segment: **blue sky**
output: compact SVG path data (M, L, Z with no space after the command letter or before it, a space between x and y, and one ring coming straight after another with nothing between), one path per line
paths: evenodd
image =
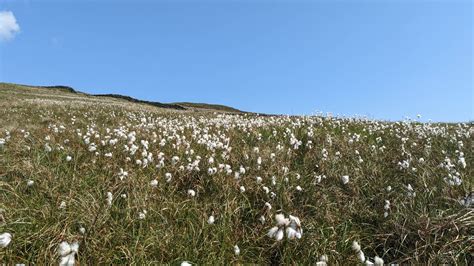
M0 0L0 11L11 11L20 29L10 39L0 42L0 81L36 85L68 85L85 92L96 93L119 93L142 99L165 102L186 101L225 104L248 111L289 114L310 114L320 111L343 115L367 115L372 118L397 120L422 114L424 120L447 121L465 121L474 119L473 44L473 1L224 1L12 1Z

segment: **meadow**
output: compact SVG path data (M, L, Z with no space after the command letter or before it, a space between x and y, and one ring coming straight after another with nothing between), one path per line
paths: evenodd
M84 265L109 264L302 264L306 265L407 264L472 264L474 248L474 202L473 141L474 127L472 123L421 123L416 119L394 122L367 119L320 116L267 116L215 110L191 111L170 110L108 98L94 99L64 91L15 87L3 84L0 88L0 263Z

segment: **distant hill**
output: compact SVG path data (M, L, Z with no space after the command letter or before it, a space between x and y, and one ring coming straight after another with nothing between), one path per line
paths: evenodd
M177 103L173 103L173 104L187 108L206 109L221 111L228 112L236 112L241 113L242 111L228 106L216 104L197 103L185 102L175 102Z
M78 91L71 87L62 85L46 86L38 86L18 84L6 83L0 82L0 89L29 89L29 90L37 88L40 89L55 90L59 91L63 93L68 93L90 97L99 98L113 98L123 100L128 102L144 104L149 105L160 108L172 109L179 110L202 111L213 111L235 113L246 113L235 108L230 107L223 105L214 104L198 103L185 102L171 103L164 103L137 99L129 96L117 94L90 94Z
M22 85L20 86L25 86L34 88L35 87L49 89L55 89L60 90L66 92L76 93L78 92L71 87L59 85L55 86L36 86Z
M157 102L142 100L136 99L132 97L116 94L95 94L91 96L100 97L109 97L122 99L130 102L147 104L150 105L162 108L167 108L181 110L186 110L186 108L176 104L169 104Z

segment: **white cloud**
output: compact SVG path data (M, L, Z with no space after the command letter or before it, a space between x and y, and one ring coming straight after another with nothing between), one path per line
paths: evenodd
M0 41L7 41L13 39L16 33L17 34L20 30L20 28L13 13L10 11L0 11Z

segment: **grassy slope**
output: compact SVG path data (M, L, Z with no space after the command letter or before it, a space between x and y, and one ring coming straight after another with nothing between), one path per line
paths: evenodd
M229 107L224 105L212 104L199 103L181 102L176 102L174 104L186 107L189 107L199 109L206 109L219 111L226 112L234 112L238 113L243 112L235 108Z
M79 95L83 97L89 97L89 99L96 98L106 98L110 100L115 99L137 104L144 104L160 108L182 110L190 109L196 111L213 111L224 112L241 113L242 111L228 106L215 104L195 103L184 102L176 103L169 103L171 104L136 99L131 97L117 94L99 94L93 95L84 93L77 91L70 87L66 86L35 86L6 83L0 83L0 90L7 90L28 93L41 93L51 95L58 93L64 93L72 95Z
M0 90L0 138L8 138L4 130L9 130L11 138L0 149L0 231L13 233L12 243L6 248L0 248L0 261L9 264L35 262L39 264L54 263L59 259L55 248L62 241L80 241L78 258L80 264L118 263L168 263L186 260L196 263L291 263L314 264L323 253L328 255L330 264L355 264L357 259L351 250L351 242L358 239L367 257L382 256L386 262L437 263L443 262L469 264L472 248L473 209L461 206L456 200L473 190L473 138L465 135L473 126L437 125L438 130L447 134L429 134L420 124L385 124L373 122L323 120L313 123L302 118L234 117L221 125L215 115L169 112L159 112L156 108L144 109L142 105L127 104L112 98L109 104L88 104L61 92L46 96L48 91L26 93ZM76 129L85 134L89 126L95 129L90 140L97 143L107 135L107 129L123 127L137 132L137 146L142 138L148 140L155 159L160 151L166 156L165 168L157 169L152 165L143 169L133 162L141 157L141 150L132 156L122 151L127 140L120 140L115 147L98 145L99 156L90 152L82 137L78 136ZM213 153L197 143L193 136L203 136L191 126L196 123L215 137L225 134L233 148L227 161L221 158L222 150L214 152L216 163L228 163L236 171L240 165L250 167L239 183L224 173L207 175L208 159ZM301 217L304 233L302 239L277 242L264 235L274 224L273 215L280 212ZM447 172L437 166L448 156L455 162L458 139L463 142L467 168L457 168L464 180L461 186L449 187L443 180ZM178 165L187 165L189 150L184 146L173 147L177 139L170 139L164 147L157 145L165 134L186 136L195 154L202 157L201 172L180 171ZM412 165L417 171L400 170L396 164L407 157L401 153L401 139L396 135L410 138L405 147L413 158ZM284 136L287 127L304 143L299 150L289 150L289 136ZM384 200L392 201L388 218L383 217ZM414 198L407 196L406 184L412 184L417 194ZM122 181L117 177L120 167L129 172L129 177ZM237 126L241 121L255 121L250 130ZM278 195L273 199L262 190L264 184ZM349 134L361 134L360 141L349 144ZM113 204L109 207L105 201L107 192L113 192ZM386 146L385 152L372 152L371 145ZM350 184L341 185L340 176L350 174ZM182 159L175 167L169 161L174 154ZM210 226L206 221L210 214L216 215L216 223ZM190 187L198 192L192 199L185 194ZM314 184L315 174L328 176L319 183ZM233 255L233 247L236 243L241 248L240 256ZM172 173L173 179L169 184L163 179L166 172ZM138 212L148 210L145 220L138 219ZM156 177L159 185L153 189L148 183ZM328 150L329 160L323 160L322 148ZM259 170L256 162L258 155L264 160ZM269 180L274 174L278 179L274 187ZM263 184L255 183L256 175L264 178ZM429 137L431 144L431 153L425 152ZM273 208L266 211L264 202L270 202ZM359 164L355 150L365 159ZM314 148L307 147L307 139L313 140ZM274 149L279 143L285 147L281 152ZM165 126L173 126L177 133L173 134ZM44 151L47 143L54 149L50 152ZM103 157L106 152L113 152L113 158ZM239 192L240 184L246 187L246 193ZM270 153L277 153L274 163L270 158ZM65 209L58 208L63 200L67 204ZM375 142L378 135L384 139L382 143ZM284 174L282 166L289 167L289 173ZM34 186L27 186L27 180L34 180ZM39 98L57 101L30 101ZM314 130L313 137L307 136L310 128ZM66 155L72 156L73 160L66 163ZM259 220L260 216L267 218L263 225ZM87 229L84 235L79 232L80 227ZM296 191L297 184L304 189L300 192ZM152 132L158 133L155 144ZM252 150L259 146L259 155ZM426 163L417 163L422 156ZM337 150L342 156L336 159ZM392 191L385 191L390 184Z

